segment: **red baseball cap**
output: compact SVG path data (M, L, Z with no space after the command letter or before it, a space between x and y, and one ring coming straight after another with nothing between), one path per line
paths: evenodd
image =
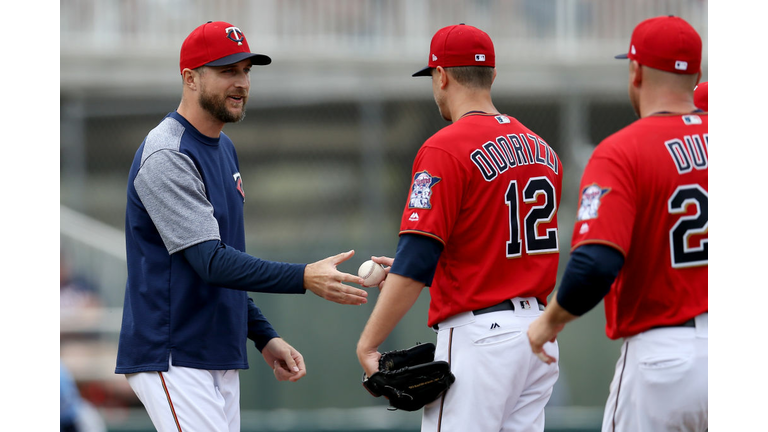
M704 82L698 84L694 89L694 105L698 108L704 111L708 111L708 82Z
M683 19L673 16L661 16L643 21L636 26L632 34L628 53L615 56L615 58L635 60L645 66L664 71L681 74L694 74L700 71L702 51L702 42L700 36L692 26Z
M204 65L209 66L222 66L237 63L250 57L252 65L267 65L271 63L271 58L262 54L251 53L247 40L239 28L223 21L208 21L192 31L182 43L180 55L180 73L186 68L193 69Z
M491 38L484 32L474 27L461 23L461 24L445 27L437 31L431 41L428 65L411 76L430 76L432 68L438 67L479 66L495 67L495 55L494 48Z

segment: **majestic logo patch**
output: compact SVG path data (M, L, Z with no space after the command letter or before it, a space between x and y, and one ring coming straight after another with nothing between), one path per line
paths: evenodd
M238 45L242 45L243 40L244 42L244 37L241 31L238 27L229 27L225 29L227 37L228 38L233 41L238 43Z
M244 201L245 199L244 189L243 189L241 176L239 172L236 173L232 175L235 181L237 190L242 196Z
M593 184L586 187L582 192L580 207L578 213L577 220L580 221L598 218L598 209L600 205L602 196L609 192L611 188L601 188L598 184Z
M419 217L417 212L414 212L410 215L409 220L410 221L414 221L414 222L419 220Z
M432 187L441 180L441 178L432 176L426 170L415 174L414 178L409 203L409 208L427 209L431 209L431 205Z

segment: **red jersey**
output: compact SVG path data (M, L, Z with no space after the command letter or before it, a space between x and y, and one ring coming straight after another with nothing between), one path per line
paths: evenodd
M428 325L432 326L455 314L491 306L513 297L536 297L543 305L555 286L559 253L557 216L562 188L562 166L557 155L545 141L515 119L506 115L475 114L465 116L436 133L423 144L414 160L411 188L401 222L401 233L426 235L440 241L444 245L430 291L431 296Z
M708 117L706 113L684 115L654 115L639 120L606 139L598 145L586 167L581 182L581 199L572 240L572 249L587 243L604 243L617 249L625 256L625 263L605 300L607 337L614 339L634 335L656 326L679 324L708 310Z

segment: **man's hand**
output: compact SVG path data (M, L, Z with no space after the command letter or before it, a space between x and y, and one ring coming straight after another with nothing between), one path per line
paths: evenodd
M534 354L545 363L550 364L558 360L545 352L543 347L545 343L550 342L554 343L559 332L563 330L565 324L579 317L571 314L559 305L555 294L543 313L530 324L527 332L531 348Z
M548 342L555 342L557 334L564 328L564 324L554 326L546 320L545 316L542 314L529 325L528 332L529 341L533 352L539 359L548 364L550 364L556 361L556 359L545 352L543 348L544 344Z
M272 368L276 378L279 381L287 381L295 382L306 375L306 370L303 357L300 353L281 338L272 338L262 350L262 354L267 364Z
M354 283L361 285L363 284L363 279L357 276L350 274L341 272L336 269L337 265L351 258L354 254L354 250L329 257L306 266L304 276L304 287L320 297L337 303L344 304L361 305L367 303L367 292L363 290L354 288L343 284L343 282Z
M379 370L379 360L381 356L376 347L370 348L358 345L357 350L358 359L365 373L366 377L369 377Z
M381 256L383 257L379 257L371 256L371 260L376 263L384 266L385 274L388 275L391 267L393 265L394 259L392 258ZM379 290L381 291L386 281L386 276L378 286Z

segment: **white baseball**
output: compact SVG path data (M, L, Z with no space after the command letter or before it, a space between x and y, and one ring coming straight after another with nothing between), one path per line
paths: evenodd
M363 286L368 287L378 286L383 281L386 276L385 270L383 266L372 261L371 259L361 264L358 270L358 276L364 279Z

